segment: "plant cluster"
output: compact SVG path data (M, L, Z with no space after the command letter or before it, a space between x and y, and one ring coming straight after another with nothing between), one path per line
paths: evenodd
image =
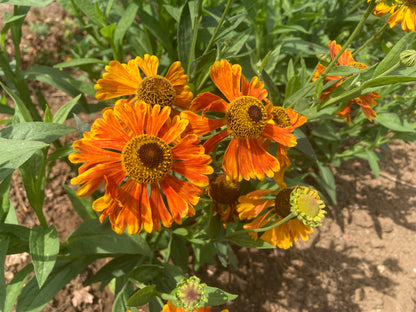
M6 255L29 251L32 261L16 274L8 285L0 280L0 310L39 311L71 280L98 258L112 259L85 283L111 285L115 295L113 311L137 311L138 307L147 304L150 311L208 311L214 306L223 306L238 296L204 284L195 275L208 264L239 267L234 248L291 248L299 239L307 240L325 219L326 203L336 209L336 187L331 168L349 159L360 158L368 161L375 175L379 174L378 162L391 139L416 141L415 92L412 86L416 80L416 1L330 1L246 1L194 0L116 1L58 0L59 4L72 16L79 32L70 47L71 55L65 62L50 66L35 64L22 71L20 46L22 25L31 6L47 6L52 0L2 1L14 5L14 14L4 13L4 25L1 34L0 72L2 127L0 131L0 199L0 262L4 263ZM78 189L63 185L76 212L84 221L61 243L55 225L47 223L43 210L48 173L55 164L64 161L74 173L71 183ZM28 200L38 219L40 225L30 228L19 224L9 193L14 170L19 171ZM48 83L73 98L52 114L45 94L39 92L34 102L28 85L32 79ZM81 112L95 117L92 126L81 119ZM15 59L7 54L6 42L12 42ZM46 26L38 22L34 24L44 37ZM67 135L78 130L79 140ZM73 118L77 128L66 124Z

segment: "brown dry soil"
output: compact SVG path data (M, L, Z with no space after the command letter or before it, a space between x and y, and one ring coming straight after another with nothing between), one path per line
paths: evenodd
M386 160L380 163L381 172L379 179L375 178L366 162L360 161L348 161L338 168L334 168L338 195L338 205L329 205L327 217L307 242L301 242L289 250L258 250L242 248L235 248L239 263L238 269L209 265L197 274L209 285L219 287L229 292L239 294L238 298L226 306L231 312L242 311L250 312L305 311L364 311L407 312L416 311L416 144L394 141L391 145L392 153L386 155ZM67 16L55 2L44 9L31 9L25 22L22 45L23 61L29 64L45 49L57 64L64 56L59 54L57 42L64 42L62 22ZM110 311L114 297L109 289L99 290L99 284L83 287L83 282L103 265L102 261L93 264L57 294L43 311L87 312L98 311ZM59 163L52 168L46 190L46 198L44 208L48 224L54 224L63 241L82 221L74 211L61 185L68 184L72 174L65 163ZM15 172L10 197L16 209L19 222L29 228L39 223L30 207L19 177ZM52 112L69 99L65 94L44 84L33 82L31 86L34 95L39 87L47 95ZM6 281L10 281L16 272L31 260L28 254L8 255L5 266ZM39 38L30 30L29 22L50 25L48 35ZM0 5L0 11L10 10L10 6Z

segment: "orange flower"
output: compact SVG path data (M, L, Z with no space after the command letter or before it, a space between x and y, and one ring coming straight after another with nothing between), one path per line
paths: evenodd
M346 105L339 109L336 113L339 119L347 119L347 123L348 125L351 121L350 113L352 104L358 104L369 121L376 117L376 112L371 108L377 105L376 99L381 97L379 93L375 92L371 92L361 96L350 100ZM351 66L362 70L367 68L366 64L356 62L351 55L351 51L347 49L342 54L335 65L346 66ZM339 86L343 81L343 76L326 76L324 81L332 81L340 79L338 82L323 91L320 97L321 101L325 100L335 88ZM333 60L341 49L340 45L336 44L336 41L329 41L329 46L331 57ZM317 80L319 76L323 73L326 68L323 64L317 64L316 70L313 74L313 81Z
M173 221L180 223L182 218L194 214L193 205L197 204L202 193L202 187L208 185L209 181L205 174L212 174L213 168L207 165L211 162L211 157L205 154L198 135L181 136L189 122L177 116L169 118L171 107L151 106L141 101L131 104L127 101L118 101L113 108L106 108L103 112L103 118L95 121L90 132L84 133L84 138L73 143L73 147L77 152L68 156L72 163L84 163L79 169L79 175L71 180L71 183L81 185L77 193L78 197L91 195L104 181L106 185L106 194L93 202L93 208L97 211L103 211L100 220L102 221L108 216L115 232L122 234L128 225L128 234L135 234L143 228L148 232L161 230L160 220L164 226L169 227ZM190 182L181 180L171 174L172 171L185 177Z
M390 16L387 21L391 29L397 24L401 23L402 30L408 32L416 30L416 0L404 0L406 1L395 0L391 5L385 4L383 0L378 4L376 6L373 12L376 16L380 17L387 13L390 13ZM369 3L372 0L368 0Z
M245 80L239 65L232 65L225 59L214 63L210 70L212 80L228 101L211 93L202 93L195 98L190 109L194 112L188 111L183 111L180 115L190 120L189 130L198 135L203 135L222 127L227 126L211 137L203 144L208 154L215 145L230 135L233 136L225 152L222 166L224 171L230 179L238 181L245 179L257 178L263 180L265 175L272 177L280 166L278 160L267 152L262 145L264 139L279 143L286 146L296 146L296 137L287 129L281 128L275 124L270 113L272 108L270 103L266 106L262 101L266 99L267 91L263 89L264 83L259 81L258 77L253 77L251 82ZM205 113L209 111L224 113L224 117L217 119L205 117ZM193 113L202 110L202 116Z
M179 307L174 306L172 302L168 300L167 304L164 305L163 310L162 312L209 312L211 308L211 306L198 308L199 309L195 309L192 311L185 310Z
M95 89L98 90L95 97L99 100L104 100L124 96L132 95L130 101L141 100L151 105L170 106L174 106L183 109L188 109L193 97L187 84L188 78L184 71L179 61L173 63L164 77L157 74L159 62L157 56L145 54L144 59L137 57L126 64L116 61L112 61L104 68L107 72L103 74L103 78L98 80ZM141 70L145 77L142 79Z
M314 224L319 225L325 213L323 203L320 199L316 191L305 187L299 186L295 188L287 188L280 191L266 190L257 190L240 197L237 209L240 219L247 219L252 221L243 226L247 230L259 229L269 224L276 224L295 210L300 213L301 217L293 218L286 222L271 229L265 231L259 238L274 246L284 249L288 249L296 242L301 238L305 241L308 239L308 234L312 234L313 230L312 226L302 220L308 219L309 224ZM258 236L257 232L248 232L257 241Z

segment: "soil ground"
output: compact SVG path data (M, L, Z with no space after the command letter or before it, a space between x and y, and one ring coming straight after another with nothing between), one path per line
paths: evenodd
M242 248L235 248L239 263L238 269L209 265L196 274L208 285L219 287L229 292L239 294L238 298L226 306L231 312L240 311L255 312L360 311L411 312L416 310L416 143L409 144L399 141L391 143L392 154L386 154L386 160L380 163L380 177L376 179L365 161L349 161L334 169L338 196L338 205L328 205L328 213L321 227L317 229L307 242L300 242L288 250L258 250ZM57 62L62 61L57 42L62 39L63 30L54 22L63 21L66 16L55 2L44 9L31 9L26 20L22 45L24 62L30 63L47 46L53 59ZM43 311L87 312L98 311L110 311L114 297L109 289L99 290L99 284L83 287L83 282L102 266L104 262L96 262L60 291ZM54 224L62 241L81 223L61 185L69 183L72 173L65 163L58 163L50 172L44 209L48 224ZM19 177L15 174L10 195L20 223L31 228L37 224L36 217L30 207ZM42 83L35 82L30 86L34 91L40 87L47 95L52 112L69 100L65 94ZM9 255L5 262L6 281L10 281L19 269L31 259L28 254ZM39 40L29 27L29 23L44 22L49 18L50 23L49 34ZM0 5L0 12L4 9L10 10L10 6Z

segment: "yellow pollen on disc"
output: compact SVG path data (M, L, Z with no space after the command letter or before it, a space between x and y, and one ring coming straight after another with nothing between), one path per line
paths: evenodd
M170 81L163 77L158 75L152 75L154 76L145 77L140 84L137 91L137 95L138 99L144 102L153 106L157 104L162 107L167 106L172 106L175 100L176 92L173 86Z
M262 102L255 98L250 96L242 96L232 101L226 113L226 117L227 123L228 128L232 130L237 137L242 138L249 138L254 137L258 135L264 130L266 123L267 119L267 115L266 111Z
M144 134L133 138L127 143L122 152L122 164L127 176L139 183L155 183L163 179L171 169L173 161L172 153L168 145L161 139L155 136Z
M291 126L292 124L289 116L285 108L279 106L275 106L272 110L271 114L276 125L280 127L281 128L286 128Z
M302 212L306 215L312 218L313 218L319 214L320 208L319 202L316 199L312 194L300 194L298 198L297 205L298 203L298 210Z

